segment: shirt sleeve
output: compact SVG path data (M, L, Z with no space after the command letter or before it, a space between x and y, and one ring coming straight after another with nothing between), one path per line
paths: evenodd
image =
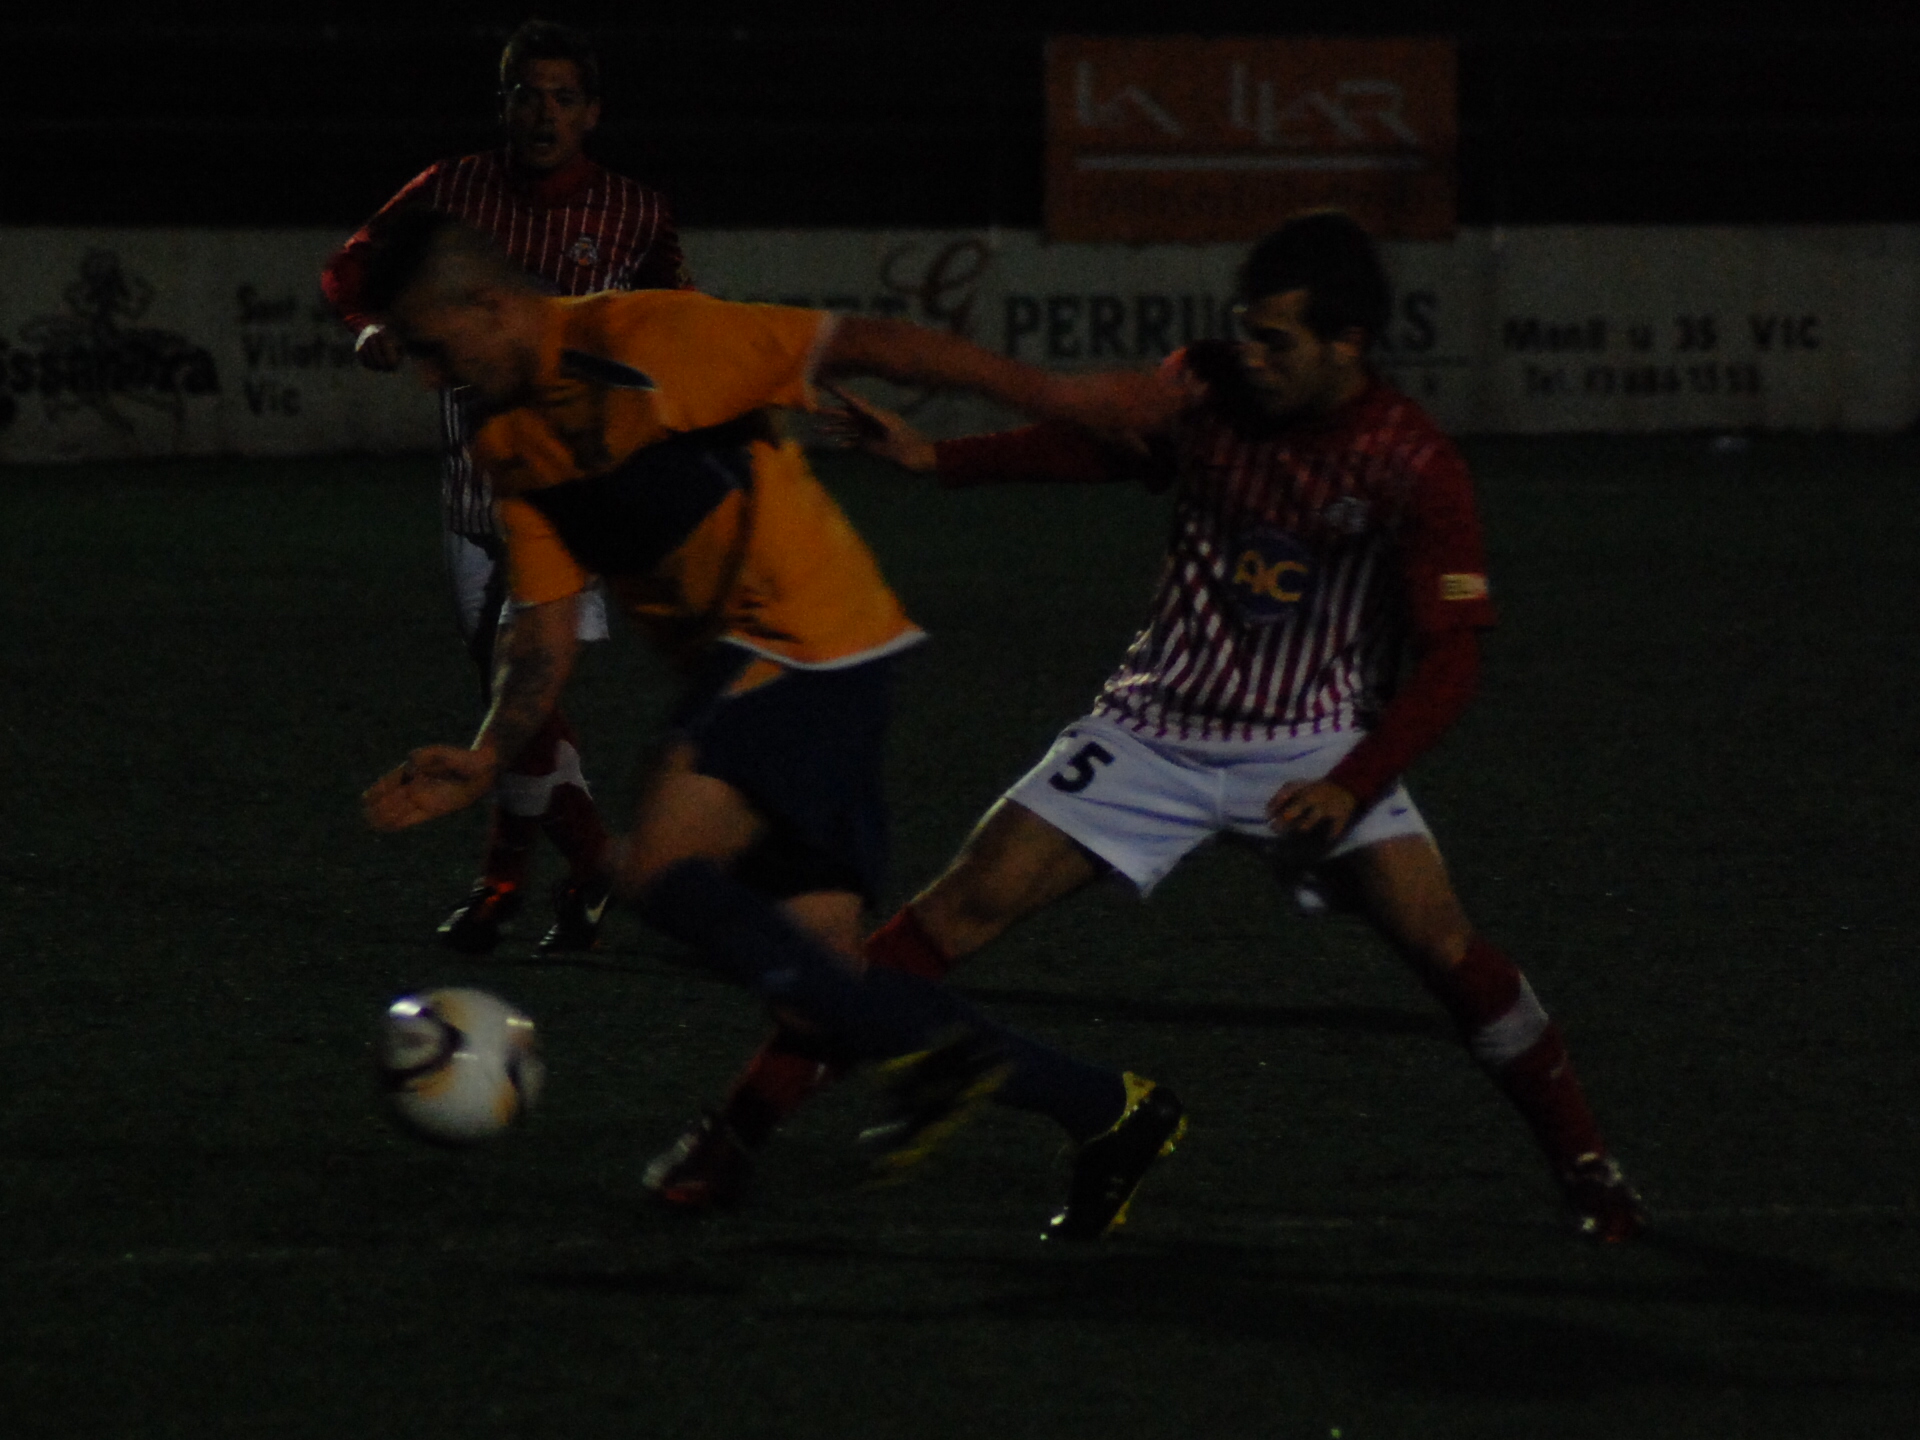
M1411 523L1402 548L1403 577L1415 630L1428 636L1456 629L1478 629L1494 625L1497 616L1491 599L1483 539L1475 507L1470 477L1463 458L1449 440L1439 436L1417 468L1411 498Z
M644 254L635 268L626 288L691 290L696 287L687 263L678 231L666 198L655 191L654 200L659 218Z
M943 487L960 488L1003 482L1084 483L1138 482L1157 492L1170 488L1176 475L1172 446L1163 436L1121 438L1103 435L1064 421L1046 421L1001 432L935 442L935 473ZM1189 351L1182 349L1165 358L1158 370L1163 377L1178 378L1190 370Z
M935 442L936 474L943 487L960 488L1000 482L1044 482L1101 483L1132 478L1122 453L1080 428L1060 422L1047 422L1002 432Z
M381 218L399 208L420 200L437 180L440 168L437 163L411 180L398 192L327 261L321 270L321 288L326 300L345 325L357 333L372 319L365 313L363 300L367 255L372 243L371 231Z
M666 333L667 345L648 337L631 356L617 356L654 373L673 413L673 428L691 430L721 424L768 405L811 410L815 403L812 381L819 351L831 331L833 318L824 311L775 305L726 302L686 291L646 324Z
M1406 685L1386 705L1377 723L1325 778L1353 793L1361 809L1371 804L1457 721L1469 704L1477 686L1480 669L1479 639L1474 629L1456 628L1426 636Z
M582 592L591 585L593 577L573 556L547 519L536 507L520 497L496 501L497 518L506 538L509 588L513 602L525 605L543 604Z

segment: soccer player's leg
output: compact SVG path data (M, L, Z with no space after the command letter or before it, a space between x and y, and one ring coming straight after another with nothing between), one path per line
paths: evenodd
M1333 860L1371 921L1410 964L1448 1013L1472 1056L1519 1111L1546 1156L1579 1233L1604 1241L1627 1240L1645 1224L1639 1200L1608 1152L1570 1060L1563 1036L1513 962L1474 930L1456 896L1439 851L1427 833L1403 833L1358 846Z
M481 874L466 900L440 925L441 942L465 953L487 953L497 945L503 924L522 908L533 847L543 832L561 853L569 871L554 889L556 920L538 944L542 953L590 949L595 943L609 888L606 860L609 837L586 782L574 730L557 708L501 774L490 814ZM500 630L510 612L503 608L505 576L498 549L449 532L444 538L458 621L481 680L483 704L490 698L493 658ZM603 597L594 590L578 606L579 638L586 642L608 638Z
M586 782L574 730L564 714L556 708L500 777L496 786L497 834L512 834L525 852L535 836L545 834L566 861L567 873L553 888L555 921L537 945L541 953L591 950L595 946L610 887L607 854L610 838Z
M489 953L500 941L503 925L521 910L532 849L539 832L537 821L513 814L497 800L489 808L488 827L480 875L459 905L440 924L437 934L441 943L464 954ZM442 538L457 626L477 671L482 708L490 702L493 656L504 596L505 576L498 545L447 531Z
M751 797L767 821L737 858L739 878L778 904L789 920L859 969L863 905L878 883L886 847L881 763L887 704L886 666L822 675L795 673L735 650L711 656L674 720L685 745L676 761ZM811 1027L779 1023L716 1108L701 1115L647 1168L646 1187L664 1202L690 1211L731 1204L745 1186L753 1152L823 1082L850 1062Z
M1206 797L1191 785L1190 772L1164 766L1148 746L1108 722L1089 718L1068 727L1038 764L987 812L944 873L865 940L862 956L868 965L936 980L1019 921L1077 891L1109 870L1118 870L1145 894L1213 827ZM679 1143L691 1166L700 1167L707 1151L740 1143L755 1149L837 1069L812 1037L780 1026L740 1073L719 1109L693 1123ZM705 1204L705 1190L688 1192L692 1203Z
M728 1208L740 1201L750 1181L754 1158L781 1124L823 1086L845 1074L855 1063L855 1056L814 1027L792 1016L777 1017L771 1033L731 1084L720 1104L696 1117L675 1141L647 1165L642 1184L664 1205L689 1213ZM853 971L863 968L861 932L865 898L852 890L829 890L793 895L777 903L788 921L840 958Z
M1164 1090L1076 1060L997 1026L921 975L875 966L861 979L853 961L798 924L808 904L856 887L863 896L874 892L875 830L880 821L878 729L884 725L884 690L855 705L878 675L782 676L754 695L748 666L729 685L746 685L682 727L700 746L685 745L650 791L622 866L622 882L659 926L694 943L724 972L758 990L777 1013L797 1016L826 1043L803 1058L809 1066L926 1053L901 1070L893 1090L906 1100L890 1131L893 1158L914 1154L957 1106L993 1090L997 1101L1051 1116L1079 1143L1124 1131L1129 1143L1096 1147L1103 1169L1125 1171L1127 1194L1152 1158L1136 1159L1143 1132L1179 1122L1178 1103ZM1081 1234L1097 1213L1097 1195L1076 1211ZM806 758L781 752L797 744L808 747ZM1092 1229L1103 1234L1115 1216L1108 1214ZM713 862L725 857L738 868L731 874ZM684 860L694 843L708 858Z
M940 982L956 964L1024 917L1083 887L1107 868L1076 841L1017 802L1003 799L990 810L943 875L866 939L851 946L827 937L818 895L787 903L795 921L863 964ZM781 1023L735 1078L719 1108L697 1119L651 1170L653 1191L667 1202L690 1210L732 1201L747 1158L819 1089L845 1071L845 1059L824 1049L818 1035ZM724 1175L729 1183L707 1184L708 1173ZM811 914L793 913L804 902L816 907Z
M910 1061L900 1069L895 1092L912 1095L913 1114L898 1125L889 1147L895 1156L917 1154L928 1134L944 1128L956 1108L986 1097L1052 1118L1082 1146L1117 1133L1168 1126L1152 1154L1169 1142L1181 1118L1176 1099L1149 1084L1091 1065L998 1026L937 983L882 969L859 974L840 955L792 922L778 904L728 871L762 834L764 823L744 796L725 783L680 765L656 780L618 872L617 885L655 926L693 946L718 972L755 991L769 1006L819 1030L827 1043L856 1062ZM1117 1158L1103 1155L1104 1169L1151 1163L1130 1152ZM945 1072L929 1086L925 1061Z
M525 772L536 795L544 791L536 818L541 831L565 861L568 871L552 888L554 921L537 946L542 954L586 951L595 948L611 889L610 838L584 775L574 730L557 708L551 717L551 765L544 735L529 745L510 773ZM597 587L582 594L576 606L578 637L582 642L604 641L609 633L604 591Z
M1125 879L1143 898L1197 845L1221 828L1221 816L1208 784L1157 745L1102 717L1092 716L1067 727L1041 761L988 813L947 871L869 940L868 956L939 973L997 938L1013 925L1109 873ZM1131 1197L1152 1163L1171 1150L1187 1128L1182 1105L1166 1088L1128 1074L1126 1109L1112 1127L1077 1144L1067 1202L1050 1223L1047 1239L1096 1239L1123 1223Z

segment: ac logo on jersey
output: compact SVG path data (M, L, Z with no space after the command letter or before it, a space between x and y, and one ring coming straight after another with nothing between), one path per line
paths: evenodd
M590 233L582 233L572 243L567 253L569 261L576 266L591 266L599 263L600 255L597 237Z
M1260 527L1242 536L1236 546L1229 580L1236 606L1244 622L1255 625L1271 625L1292 615L1312 589L1311 556L1293 535L1277 530Z

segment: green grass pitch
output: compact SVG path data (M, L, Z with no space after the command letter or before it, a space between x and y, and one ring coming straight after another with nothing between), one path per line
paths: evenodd
M1567 1029L1603 1121L1659 1221L1645 1244L1593 1251L1562 1235L1549 1185L1516 1121L1448 1039L1437 1012L1362 929L1294 917L1250 852L1203 851L1146 905L1102 889L1043 917L962 971L961 984L1000 1016L1087 1055L1175 1082L1194 1114L1187 1145L1149 1178L1122 1238L1092 1251L1048 1254L1035 1240L1065 1175L1055 1138L1028 1117L989 1114L907 1186L864 1193L848 1145L871 1105L858 1081L822 1098L775 1143L747 1210L689 1225L641 1203L640 1167L724 1081L763 1028L753 1005L623 918L606 952L574 965L531 964L540 906L495 960L466 964L427 943L478 854L474 816L383 839L359 827L355 793L412 744L467 735L476 706L438 572L433 475L423 461L197 464L0 471L5 832L0 838L0 1432L9 1436L1022 1437L1844 1437L1910 1435L1920 1411L1920 1145L1916 1034L1920 453L1913 441L1766 440L1723 454L1696 438L1473 443L1502 617L1474 712L1413 777L1477 921L1518 958ZM843 462L829 474L934 641L904 665L892 759L897 897L932 875L983 808L1085 704L1142 613L1166 513L1151 496L1042 488L946 495ZM524 1131L470 1154L433 1153L391 1131L371 1090L370 1032L391 995L434 982L493 988L539 1018L553 1071L544 1109ZM620 812L669 692L663 672L625 635L588 655L572 704L603 799Z

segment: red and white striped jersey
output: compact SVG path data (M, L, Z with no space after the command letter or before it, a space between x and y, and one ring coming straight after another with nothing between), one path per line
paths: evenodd
M1417 404L1377 381L1324 421L1300 423L1263 435L1235 426L1221 405L1206 401L1182 418L1174 439L1176 497L1172 536L1149 622L1101 691L1095 710L1146 735L1192 740L1260 741L1370 727L1392 694L1411 635L1492 624L1483 548L1467 470L1456 448Z
M691 288L680 244L665 196L584 157L535 182L513 171L503 149L437 162L412 180L381 209L380 215L409 204L422 204L465 221L496 237L508 256L559 294L578 295L609 289ZM460 392L451 390L442 395L442 499L448 529L474 539L496 537L491 496L467 454L471 429ZM365 257L378 214L334 255L321 274L324 293L342 320L357 331L368 322L361 302Z

